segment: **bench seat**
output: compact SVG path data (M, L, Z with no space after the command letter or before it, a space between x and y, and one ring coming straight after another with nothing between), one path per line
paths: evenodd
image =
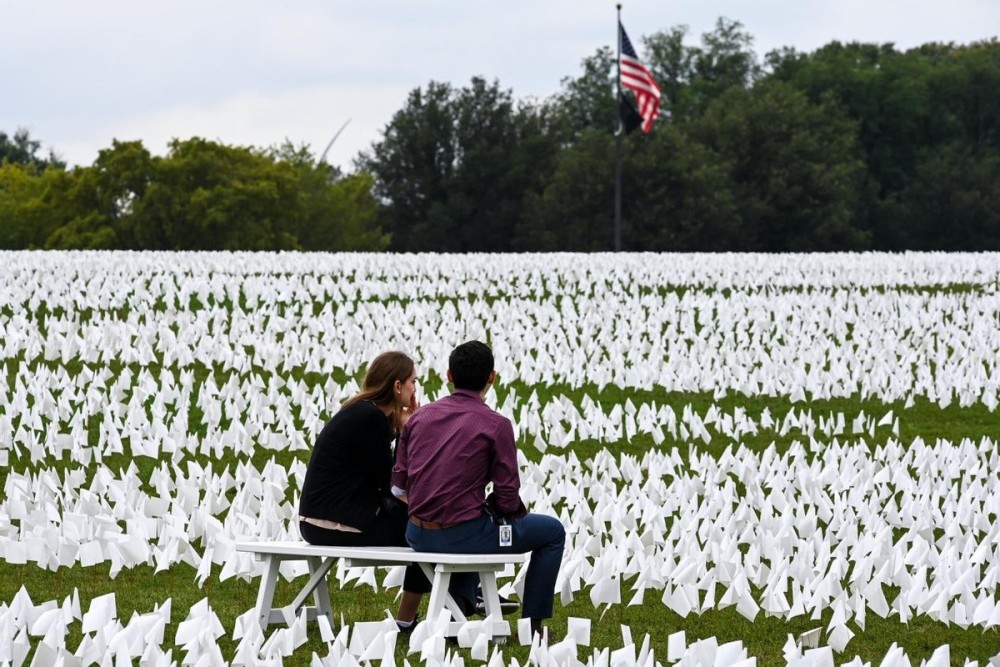
M427 619L437 619L445 608L449 610L452 619L446 630L447 636L456 636L467 619L447 590L451 576L455 572L477 572L480 577L486 613L496 619L492 627L486 630L494 637L508 637L511 633L509 624L502 619L496 575L507 566L526 562L528 554L468 554L417 552L408 547L349 547L312 545L302 541L239 541L234 545L237 551L252 553L265 563L255 607L256 617L262 629L266 629L269 624L283 622L290 626L300 609L310 622L322 614L328 617L332 627L334 620L325 577L337 559L341 559L345 567L379 567L418 564L431 583L432 588L427 613ZM273 608L273 599L280 563L285 560L306 560L310 577L292 602L283 608ZM312 594L315 606L305 607L305 602Z

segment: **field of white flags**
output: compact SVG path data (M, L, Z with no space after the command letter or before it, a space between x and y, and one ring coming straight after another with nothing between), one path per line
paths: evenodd
M0 644L0 665L359 665L818 666L1000 666L1000 254L804 255L491 255L0 253ZM383 350L402 349L416 359L425 403L448 393L443 377L450 349L473 337L490 342L497 359L498 382L487 401L516 423L524 500L532 511L559 516L568 534L549 639L535 644L446 642L432 626L401 636L393 623L401 571L334 568L329 577L336 621L258 627L252 617L262 565L233 547L240 540L297 539L298 498L313 439L342 401L356 392L367 362ZM275 603L287 604L306 569L284 565ZM500 593L518 597L524 569L509 570Z

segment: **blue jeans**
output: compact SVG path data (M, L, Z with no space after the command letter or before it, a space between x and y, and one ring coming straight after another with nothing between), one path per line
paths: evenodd
M552 617L555 586L565 544L565 531L560 521L553 517L530 513L521 518L512 520L512 546L499 547L499 528L487 515L448 528L436 530L426 529L411 523L407 525L406 538L411 547L417 551L452 553L531 553L526 575L521 616L538 620ZM469 600L475 600L478 575L457 573L452 576L450 590L453 596L459 595Z

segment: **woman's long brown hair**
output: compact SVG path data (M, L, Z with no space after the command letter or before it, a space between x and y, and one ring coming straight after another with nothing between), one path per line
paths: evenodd
M412 359L402 352L390 351L378 355L368 367L361 392L344 402L342 408L361 401L371 401L381 408L391 407L390 417L393 432L398 434L402 421L402 413L403 405L399 395L395 393L394 386L396 381L403 383L414 373L415 365Z

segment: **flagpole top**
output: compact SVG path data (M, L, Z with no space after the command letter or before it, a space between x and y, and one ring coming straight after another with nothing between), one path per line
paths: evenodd
M620 11L622 7L622 5L621 3L617 3L616 6L616 8Z

